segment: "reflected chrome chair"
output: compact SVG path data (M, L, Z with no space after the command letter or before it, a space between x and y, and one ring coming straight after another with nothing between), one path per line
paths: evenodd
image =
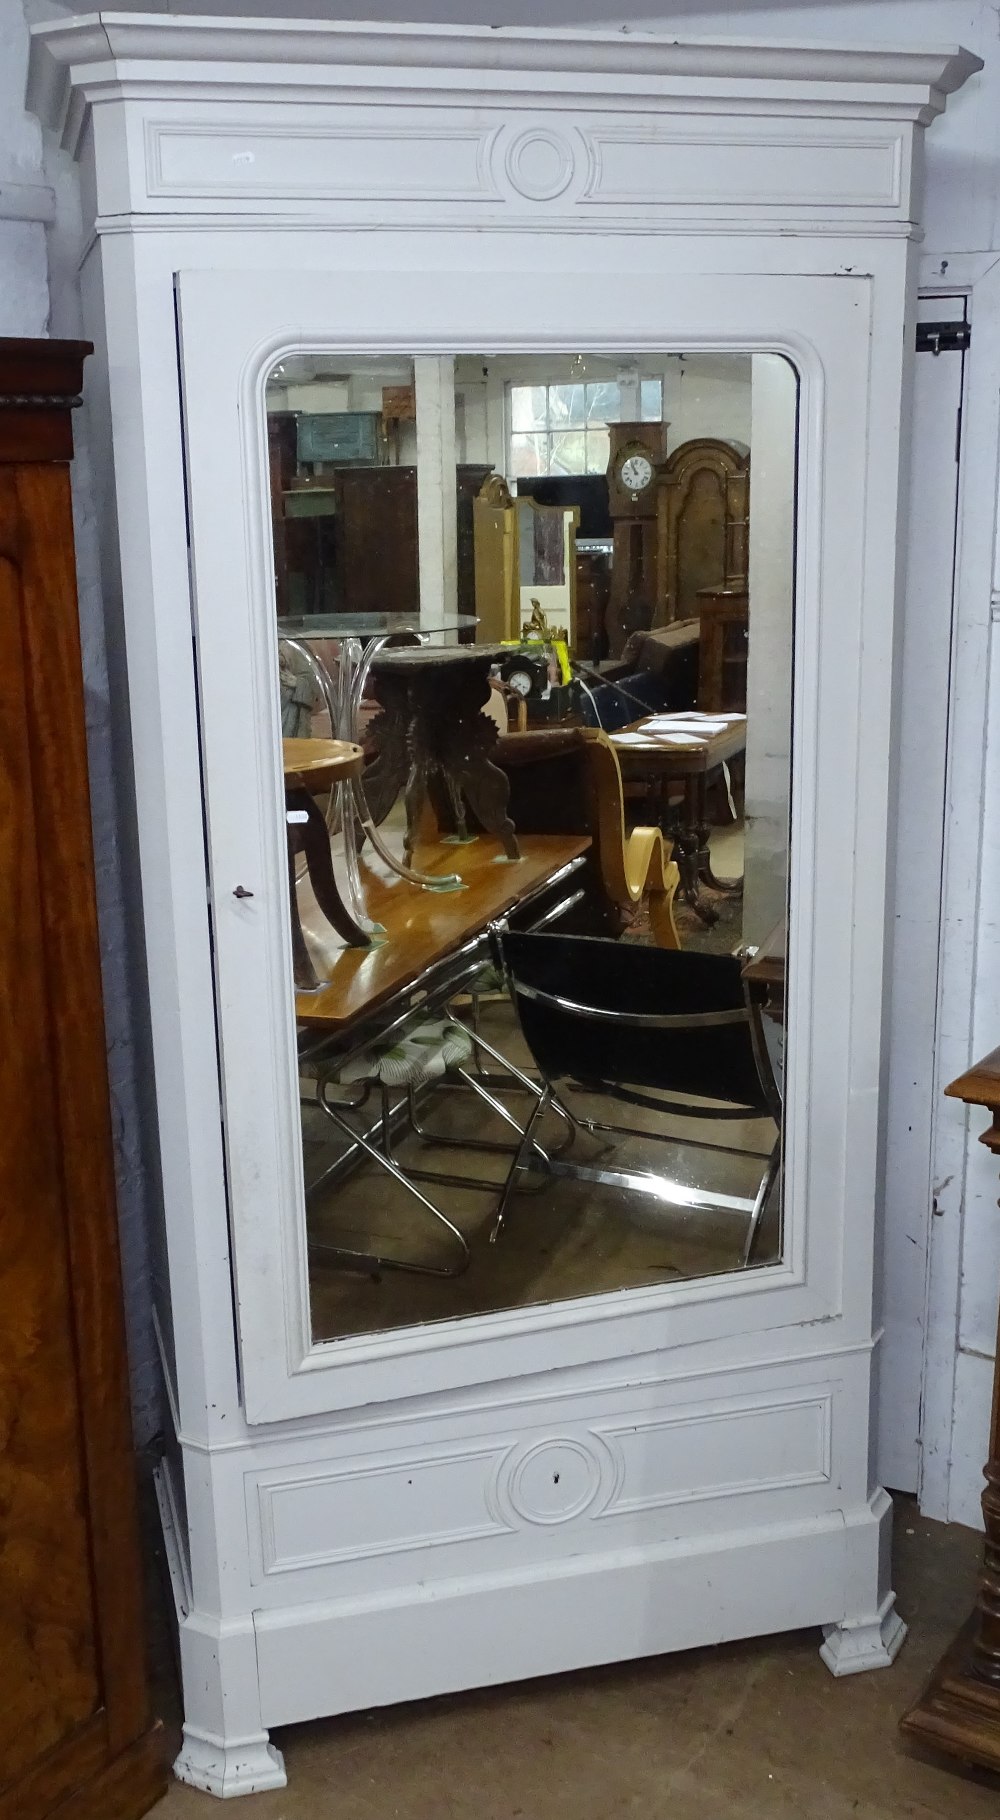
M750 1261L767 1200L777 1178L781 1155L781 1107L756 1006L747 998L738 958L664 949L583 936L498 932L496 942L524 1037L544 1083L512 1165L491 1235L496 1240L521 1173L543 1167L551 1174L625 1188L674 1207L746 1214L748 1223L741 1261L744 1268ZM672 1119L718 1121L771 1118L778 1127L777 1138L766 1154L672 1133L601 1122L574 1112L575 1120L589 1132L634 1137L733 1156L754 1157L763 1165L755 1194L748 1197L688 1185L651 1171L615 1167L603 1157L587 1164L568 1157L549 1157L543 1165L533 1144L534 1131L554 1092L562 1096L567 1087L602 1094Z

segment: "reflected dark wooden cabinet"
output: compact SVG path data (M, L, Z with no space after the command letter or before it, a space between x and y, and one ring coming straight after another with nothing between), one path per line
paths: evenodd
M149 1720L142 1639L141 1596L91 840L69 476L72 441L70 402L80 391L86 343L0 341L0 1003L4 1036L0 1051L0 1438L0 1820L135 1820L164 1790L163 1746Z
M295 414L269 413L268 422L271 499L275 541L275 577L278 614L295 616L334 612L419 614L420 608L417 469L409 465L343 465L316 477L297 471ZM457 611L462 614L476 613L473 501L492 469L489 464L460 464L456 471L457 549Z

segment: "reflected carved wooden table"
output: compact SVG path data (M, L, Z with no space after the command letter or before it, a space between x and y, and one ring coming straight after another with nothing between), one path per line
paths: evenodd
M674 842L674 854L681 876L681 892L685 901L709 927L718 920L718 912L701 898L700 886L703 881L716 890L742 890L742 881L722 881L713 874L709 846L710 827L706 817L706 792L711 777L746 750L746 716L727 715L724 730L703 734L686 731L696 724L698 716L687 711L675 715L665 714L644 717L611 735L625 778L640 776L657 780L662 794L661 825ZM672 814L669 807L670 786L679 782L683 787L683 803L679 816Z
M496 724L481 712L490 695L489 669L505 653L500 645L403 648L379 652L369 671L381 710L369 729L379 748L364 777L364 793L374 821L381 822L404 787L407 824L405 859L410 864L431 777L439 775L446 789L459 838L467 838L466 802L483 828L500 839L510 860L520 856L513 823L508 814L509 781L491 758L498 738Z
M298 991L316 991L319 983L305 943L299 909L296 882L296 858L302 853L317 906L339 935L352 946L370 947L370 935L363 930L342 898L333 868L328 826L313 794L360 773L363 761L362 748L348 741L304 738L283 740L283 755L291 928L295 986Z

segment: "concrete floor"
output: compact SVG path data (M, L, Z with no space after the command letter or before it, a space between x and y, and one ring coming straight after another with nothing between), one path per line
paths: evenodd
M898 1736L897 1723L971 1602L980 1549L977 1535L919 1519L910 1500L898 1499L896 1526L896 1587L912 1634L893 1669L835 1682L818 1659L816 1632L797 1633L455 1696L288 1729L278 1736L290 1774L287 1791L247 1798L238 1810L248 1820L627 1820L787 1820L996 1820L1000 1781L961 1774L913 1755ZM158 1820L209 1820L213 1799L175 1784L156 1812Z

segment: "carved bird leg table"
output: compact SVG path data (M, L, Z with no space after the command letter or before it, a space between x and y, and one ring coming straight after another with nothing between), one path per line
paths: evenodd
M436 772L442 778L455 816L458 838L465 838L465 804L472 809L481 827L501 840L508 861L521 857L513 822L508 813L509 779L492 758L498 735L495 723L481 711L490 694L489 670L504 652L500 645L412 647L381 652L372 660L370 674L382 711L369 729L378 746L378 755L368 774L380 791L394 792L405 779L406 831L405 856L410 863L430 780Z

